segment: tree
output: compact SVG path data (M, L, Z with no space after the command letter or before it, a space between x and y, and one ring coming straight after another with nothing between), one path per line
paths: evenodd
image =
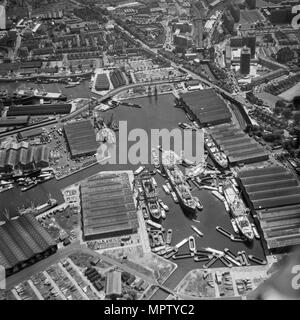
M287 109L289 108L285 109L284 109L282 113L282 114L286 119L290 119L292 115L292 113L291 109Z
M279 50L276 55L276 60L280 63L286 63L292 60L293 60L294 56L294 51L289 48L289 47L285 47L280 49Z
M284 108L285 106L285 102L282 100L278 100L277 102L276 100L275 107L276 108Z

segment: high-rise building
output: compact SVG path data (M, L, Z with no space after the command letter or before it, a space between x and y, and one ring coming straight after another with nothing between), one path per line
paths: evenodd
M245 46L250 48L251 54L251 58L253 58L255 57L256 47L256 36L254 32L252 31L242 37L238 36L236 37L232 37L230 40L230 47L233 48L241 48Z
M251 52L251 57L254 58L256 50L256 36L254 32L249 32L247 36L244 38L243 39L243 45L244 45L250 48Z
M0 30L5 30L6 28L6 9L4 5L0 5Z
M249 47L244 46L241 51L240 62L240 73L245 75L250 73L250 67L251 55L251 51Z

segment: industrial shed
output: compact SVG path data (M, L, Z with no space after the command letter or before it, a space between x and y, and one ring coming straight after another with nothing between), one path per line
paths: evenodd
M266 209L289 205L300 204L300 187L294 175L284 167L278 166L270 166L272 167L258 168L241 171L238 176L246 197L249 203L255 210Z
M231 122L231 114L224 100L216 93L214 89L205 89L201 90L192 92L184 93L181 96L183 105L186 111L191 114L194 118L198 119L199 123L202 125L215 125L223 123Z
M42 135L43 131L42 132L42 128L35 128L33 129L19 132L17 136L18 141L22 141L28 139L34 138L34 137Z
M260 224L268 248L274 250L279 248L288 247L300 244L300 187L298 181L292 173L284 167L280 166L269 166L271 167L258 168L239 171L238 180L243 191L244 196L249 205L254 209L260 222Z
M5 268L7 276L17 272L22 269L56 252L57 248L57 244L48 233L32 215L27 214L21 216L14 220L7 221L0 226L0 264Z
M84 120L80 121L72 122L66 124L64 127L64 130L70 151L72 157L75 157L87 155L92 155L96 153L98 146L98 144L96 140L96 136L95 131L92 124L90 120Z
M106 277L106 281L105 292L107 297L116 297L121 296L122 292L122 284L121 277L122 273L119 271L111 271L107 273Z
M211 129L211 133L214 140L219 145L221 149L225 154L231 164L247 163L253 163L268 160L269 157L267 152L258 142L251 138L244 132L239 128L234 125L230 124L222 124L224 125L217 126Z
M11 117L1 118L0 121L0 127L12 127L25 126L27 125L29 121L29 117L27 116L19 116L17 117Z
M35 147L29 146L25 144L21 143L14 146L10 146L9 148L0 150L0 171L4 171L9 172L15 169L30 170L36 168L48 167L49 163L50 150L48 146L43 145Z
M104 91L109 90L110 86L110 83L108 78L106 74L104 73L102 74L98 74L96 79L95 88L98 91Z
M136 233L138 225L137 219L136 208L133 199L132 191L129 185L128 175L124 172L122 175L107 173L91 177L81 184L81 208L82 220L83 236L85 240L92 240L126 235Z
M257 213L264 236L267 243L268 248L273 250L297 245L300 245L300 206L298 203L297 205L287 206L268 209L258 210Z
M48 105L42 104L33 105L19 106L10 106L8 112L7 111L7 116L27 116L25 115L34 116L54 115L63 114L69 114L71 110L72 106L71 104L67 103L61 103L57 104L46 104Z

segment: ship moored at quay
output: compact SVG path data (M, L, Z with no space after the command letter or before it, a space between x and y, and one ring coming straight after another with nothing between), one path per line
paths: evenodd
M224 196L229 206L230 210L235 222L237 227L243 236L245 236L248 241L252 241L254 238L254 234L253 229L248 218L249 210L245 205L243 201L234 187L230 181L225 181L223 185Z
M140 179L140 183L143 191L144 201L145 201L151 216L151 218L155 221L160 221L162 215L160 206L158 202L158 197L156 188L153 183L153 180L149 172L150 171L145 170L145 171L141 173Z
M196 216L197 205L195 200L191 193L189 185L186 181L186 177L176 164L172 153L163 151L163 169L167 176L168 180L177 196L180 205L185 214L192 216Z
M212 137L207 130L203 129L204 131L204 146L208 153L210 157L218 167L218 168L223 170L227 169L229 164L228 161L227 157L224 152L221 151L219 147L215 142Z

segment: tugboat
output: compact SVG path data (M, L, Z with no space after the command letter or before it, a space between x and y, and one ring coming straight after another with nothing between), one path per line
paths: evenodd
M144 199L146 203L151 216L154 221L158 221L160 220L162 216L160 206L158 203L158 198L156 189L153 184L153 180L149 172L146 169L141 175L141 185L144 192L145 199Z
M197 206L195 201L191 193L189 186L186 181L186 179L182 171L178 167L175 163L172 153L168 153L163 152L163 168L171 185L173 190L176 194L180 205L183 211L188 215L196 215ZM165 154L170 159L164 158Z
M155 148L152 148L151 152L153 160L154 166L156 169L159 169L160 165L159 161L159 157L158 156Z
M248 218L248 214L249 210L248 209L245 205L243 201L238 194L232 184L228 181L224 183L223 190L225 198L230 208L231 213L241 234L245 236L248 241L252 241L254 237L254 233L251 225Z
M228 167L228 160L226 156L220 149L214 141L210 134L204 129L204 136L205 148L208 152L209 155L212 159L220 168L225 169Z

